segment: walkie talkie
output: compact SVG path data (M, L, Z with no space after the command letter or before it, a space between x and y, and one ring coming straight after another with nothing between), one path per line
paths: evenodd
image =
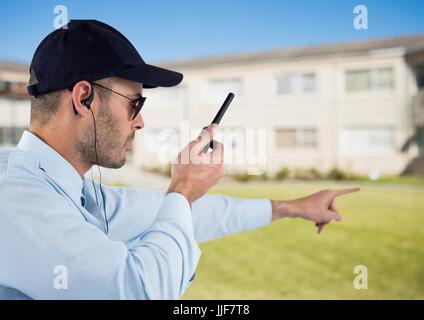
M235 96L234 94L230 92L226 98L224 102L213 120L211 123L212 124L219 124L229 106ZM204 147L203 152L206 153L207 153L209 149L213 149L213 139L209 144Z

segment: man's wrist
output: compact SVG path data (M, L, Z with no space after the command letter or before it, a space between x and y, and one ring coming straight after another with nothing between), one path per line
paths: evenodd
M189 197L187 192L181 188L170 186L167 191L165 195L168 195L170 193L178 193L185 197L191 207L193 200Z
M289 217L296 217L294 201L275 200L271 200L272 210L272 217L271 221L274 221L278 219Z

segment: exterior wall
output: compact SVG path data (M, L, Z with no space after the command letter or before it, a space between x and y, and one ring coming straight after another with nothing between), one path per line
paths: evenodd
M14 146L19 139L23 129L28 127L29 124L30 108L29 96L27 99L20 91L13 97L1 91L0 98L0 148ZM16 84L23 84L27 83L29 77L26 68L19 67L19 70L15 70L7 68L0 68L0 81L7 81ZM24 86L20 86L19 90L25 87Z
M8 147L15 146L19 139L24 129L28 127L29 123L30 109L30 104L29 100L18 100L2 98L0 96L0 147Z
M398 174L415 155L399 151L403 144L414 132L413 111L413 96L417 94L413 73L404 58L403 50L393 49L373 52L363 55L312 57L308 59L274 60L179 69L184 73L184 82L176 88L145 89L143 93L148 98L141 112L145 122L145 128L137 133L131 160L136 166L153 167L159 166L174 158L180 148L197 135L200 129L211 121L225 97L227 92L216 93L210 85L210 81L219 79L238 78L242 79L242 87L222 122L222 128L253 129L255 134L266 134L265 141L256 145L253 153L265 160L265 169L271 174L283 167L296 168L315 168L326 171L335 166L350 172L366 174L376 171L381 174ZM348 93L345 89L345 70L371 67L391 67L394 71L394 91L384 92ZM342 136L345 128L389 128L393 129L394 149L389 151L368 150L351 154L342 147ZM311 72L316 74L316 92L311 94L280 95L276 93L276 75L284 72ZM276 130L285 128L312 128L316 129L317 145L316 149L279 149L276 145ZM0 127L27 127L29 123L29 101L0 97ZM27 80L28 75L23 72L0 71L0 80L23 82ZM227 164L228 171L250 170L257 165L245 159L244 163ZM233 150L230 143L226 143L226 158ZM171 148L165 146L163 141L170 141Z
M181 121L190 119L190 129L199 129L210 122L226 95L215 96L209 85L209 79L241 78L243 82L242 94L237 95L222 123L222 127L265 129L267 133L266 160L266 168L271 174L282 167L299 168L314 168L326 170L336 166L344 170L365 174L376 171L382 174L396 174L401 172L411 158L411 155L400 152L403 143L413 133L411 95L408 83L409 69L400 50L391 50L363 56L312 58L307 60L271 61L257 63L181 69L185 76L180 94L169 99L161 98L165 91L174 89L161 89L154 92L144 91L148 98L143 114L146 124L145 131L171 128L178 129ZM340 149L340 140L342 129L351 127L392 128L394 135L394 149L390 152L368 152L361 154L347 154ZM344 87L346 70L353 68L381 67L393 67L394 77L394 90L390 92L347 93ZM317 90L315 94L307 95L277 95L275 89L275 77L279 72L316 72ZM289 150L276 148L275 133L276 128L298 128L301 127L316 128L318 144L315 150ZM137 165L154 166L158 164L158 158L143 151L143 131L138 135L134 160ZM249 166L237 165L232 167L241 170Z

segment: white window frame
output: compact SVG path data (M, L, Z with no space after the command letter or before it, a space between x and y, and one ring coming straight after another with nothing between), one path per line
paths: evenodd
M376 64L371 66L369 65L347 65L340 69L340 77L337 78L340 80L340 87L341 97L368 97L372 96L381 97L390 97L394 95L398 87L397 80L398 74L398 70L396 65L392 64ZM357 91L348 91L346 87L347 85L347 74L349 71L370 70L371 72L370 78L375 77L376 71L378 69L392 69L393 87L390 89L376 89Z
M274 129L275 135L275 142L274 146L276 150L281 151L310 151L314 152L318 150L319 146L319 131L317 127L307 126L302 127L278 127ZM277 141L277 130L294 130L295 144L294 148L283 148L278 146ZM305 131L312 130L314 131L314 141L315 147L305 147Z
M274 83L274 95L278 97L303 96L315 96L318 92L318 73L315 71L303 71L295 70L291 71L287 70L288 71L283 71L278 73L274 75L273 79ZM289 90L289 92L284 93L279 91L279 78L288 76L289 82L289 86L293 86ZM305 91L305 77L312 74L314 81L313 91Z
M395 136L396 132L394 126L347 126L349 127L342 128L340 134L339 147L341 154L346 155L358 156L369 155L391 155L396 153L396 149ZM367 138L366 144L362 150L355 149L349 150L353 146L356 144L352 141L353 137L346 137L347 131L357 131L360 139L360 133L364 134L365 131L367 135ZM376 143L375 139L382 139L381 134L383 130L388 130L389 134L390 144L383 147L383 144Z
M220 95L224 95L226 96L229 92L233 92L236 96L241 97L244 95L244 80L241 76L236 76L234 77L212 78L208 79L208 85L210 90L212 94L220 96ZM218 83L222 83L221 87L217 87ZM238 83L238 88L235 87L235 83Z

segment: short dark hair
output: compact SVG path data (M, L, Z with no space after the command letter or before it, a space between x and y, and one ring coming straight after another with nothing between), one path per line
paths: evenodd
M35 97L31 97L31 106L30 121L31 123L36 122L41 126L47 124L53 115L57 112L60 102L61 97L64 90L60 90L53 92L48 93ZM29 82L30 85L34 84L38 82L34 73L31 71Z
M60 90L48 93L35 97L31 97L31 106L30 121L31 123L36 122L38 125L43 126L47 124L51 119L56 112L58 111L62 95L66 90ZM98 95L102 101L106 101L111 93L107 90L98 90ZM110 78L106 78L96 81L101 84L107 86L112 82ZM31 84L37 80L33 78L33 73L30 77L29 83Z
M50 93L44 94L35 98L33 96L31 99L31 106L30 121L31 123L36 122L41 126L46 125L50 120L53 115L57 112L60 100L62 93L62 89L61 91L57 91Z

